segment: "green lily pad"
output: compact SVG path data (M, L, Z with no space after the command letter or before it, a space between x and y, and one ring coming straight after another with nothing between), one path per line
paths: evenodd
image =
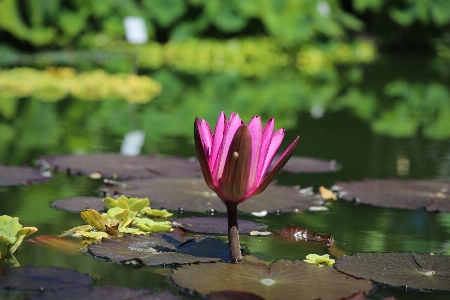
M79 213L86 209L92 209L101 212L105 211L106 203L103 202L103 198L97 197L72 197L74 198L69 198L56 200L51 203L51 206L56 209L61 210L77 213Z
M439 291L450 291L450 256L433 254L425 254L406 252L404 253L359 253L354 255L342 257L336 260L334 267L340 271L359 278L366 278L374 281L380 283L395 287L413 289Z
M347 183L337 181L336 186L340 192L339 197L346 200L355 200L362 203L371 204L377 206L410 209L415 209L423 207L430 211L450 212L450 181L426 180L407 180L390 179L386 180L368 180L351 182Z
M217 263L213 264L201 264L185 266L176 269L170 277L176 285L182 288L198 292L205 295L218 291L232 291L252 293L265 299L298 299L300 294L302 299L340 299L354 294L358 292L371 290L372 286L369 280L356 279L339 272L332 268L318 266L299 261L292 261L281 259L269 266L262 265Z
M113 186L105 186L102 190L110 195L123 194L129 197L149 198L152 207L165 208L171 210L177 210L181 208L188 211L203 212L212 210L226 212L226 207L213 191L209 189L203 179L193 178L157 178L155 179L138 179L127 181L122 184ZM238 206L238 210L245 212L259 212L263 211L272 212L278 211L283 212L298 212L307 210L319 200L320 196L316 194L300 192L299 187L283 187L272 184L262 193L245 201Z
M148 236L124 236L120 238L114 238L104 239L99 243L93 243L88 246L89 251L94 257L118 263L126 263L134 260L145 265L187 264L188 263L207 262L230 261L228 244L216 239L208 238L183 238L175 235L163 234L152 234Z
M27 185L29 184L43 182L51 180L51 174L47 172L42 172L41 170L35 169L29 167L21 166L8 166L0 165L0 186L10 186Z
M25 266L23 267L6 267L0 268L0 289L30 291L53 290L57 290L70 288L91 286L93 282L93 278L89 275L81 273L77 271L70 270L66 270L59 268L40 268L32 266Z
M123 156L119 154L108 154L69 155L44 157L37 160L38 164L47 169L54 169L57 171L90 176L94 178L113 178L117 177L122 178L142 178L165 177L186 177L201 176L199 162L193 159L190 160L177 157L165 157L154 154L143 156Z
M153 293L151 289L135 289L116 287L107 287L103 288L79 288L67 289L56 291L44 292L26 299L33 300L58 300L62 299L69 300L76 300L80 299L87 300L96 300L100 299L117 300L139 299L144 300L179 300L183 299L174 295L169 291L165 291L156 293Z
M177 219L172 220L174 226L180 227L185 230L198 233L217 234L228 234L228 222L227 218L201 217L194 217L189 218ZM268 227L265 224L246 220L238 220L239 232L241 234L247 234L253 231L259 231L264 230Z

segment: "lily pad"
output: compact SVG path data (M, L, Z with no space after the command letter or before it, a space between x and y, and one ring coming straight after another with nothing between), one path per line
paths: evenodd
M0 165L0 186L11 186L26 185L34 183L43 182L51 180L51 174L47 172L42 172L41 170L35 169L29 167L21 166L8 166Z
M428 210L433 211L437 210L443 212L450 212L450 181L424 180L407 180L389 179L387 180L367 180L347 183L341 182L336 183L337 187L340 192L339 197L346 200L355 200L358 202L379 206L409 209L415 209L424 207Z
M175 235L163 234L152 234L148 236L125 236L118 238L103 239L101 243L93 243L88 246L89 251L94 257L111 261L118 263L126 263L134 260L145 265L187 264L188 263L205 262L230 261L228 244L216 239L208 238L182 238Z
M0 268L0 289L30 291L51 290L55 290L79 287L86 287L92 285L93 279L90 275L84 274L77 271L67 270L52 267L46 268L40 268L32 266L25 266L23 267L6 267Z
M56 200L51 203L52 207L57 209L77 213L79 213L86 209L92 209L101 212L105 211L106 204L103 202L103 198L97 197L72 197L74 198L69 198Z
M191 178L157 178L155 179L137 179L124 182L125 186L120 185L104 187L102 190L110 195L119 194L124 194L130 197L149 197L152 207L163 207L170 210L176 210L181 209L198 212L203 212L212 210L226 212L226 207L214 192L209 189L203 179ZM306 210L316 202L320 197L319 195L310 193L302 193L298 187L284 187L276 186L272 184L262 193L245 201L238 206L238 210L245 212L257 212L264 211L273 212L277 211L284 212L298 212Z
M450 291L450 256L433 254L423 254L407 252L403 253L359 253L354 255L342 257L336 260L335 268L342 272L346 273L359 278L365 278L370 279L376 282L396 287L404 287L410 289L441 291Z
M174 157L165 157L154 154L143 156L123 156L119 154L108 154L69 155L46 157L40 158L37 163L46 168L69 173L86 175L95 178L113 178L117 177L122 178L142 178L165 177L192 177L201 175L200 167L198 161Z
M340 299L354 294L360 291L369 291L372 287L370 281L353 278L328 267L321 267L300 261L291 261L282 259L274 263L269 267L262 265L240 264L227 264L223 263L190 265L177 268L170 277L177 286L204 294L208 294L218 291L232 291L252 293L265 299L298 299L299 295L304 299Z
M337 171L341 168L339 164L334 160L326 160L308 157L292 156L285 165L282 170L293 173L316 173L333 172ZM276 155L273 161L273 165L278 160L280 156Z
M172 220L174 226L180 227L185 230L198 233L217 234L228 234L228 222L227 218L201 217L194 217L189 218L177 219ZM246 220L238 220L239 232L241 234L247 234L253 231L259 231L264 230L268 227L265 224Z
M90 300L106 299L113 300L126 300L130 299L141 300L181 300L181 298L174 295L169 291L154 293L153 294L151 289L136 289L113 287L107 287L103 288L81 288L67 289L51 292L45 292L26 299L35 300L33 299L46 300L58 300L62 299L71 300L79 300L77 299Z

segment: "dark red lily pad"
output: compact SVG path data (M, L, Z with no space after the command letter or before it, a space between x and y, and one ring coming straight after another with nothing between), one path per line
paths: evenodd
M56 200L51 203L52 207L57 209L71 212L78 213L86 209L93 209L99 211L105 211L105 203L103 202L103 198L97 197L76 197L72 198L69 198Z
M227 291L221 291L217 292L212 292L209 297L208 299L211 300L233 300L237 299L242 300L264 300L264 299L254 294L249 293L245 292Z
M409 209L415 209L423 207L430 211L450 212L450 181L424 180L409 180L390 179L386 180L367 180L347 183L341 182L336 183L337 187L340 192L339 197L346 200L355 200L358 202L379 206Z
M433 254L423 254L406 252L404 253L359 253L354 255L341 257L336 262L334 266L340 271L359 278L366 278L374 281L380 283L395 287L402 287L412 289L439 291L450 291L450 256Z
M74 174L80 174L93 177L114 178L142 178L165 177L186 177L201 176L199 162L193 159L185 159L177 157L165 157L155 154L143 156L123 156L119 154L109 154L68 155L60 156L44 157L39 159L37 163L42 166L49 169L54 169L61 172L68 172Z
M178 267L170 277L176 285L182 288L198 292L202 294L208 294L218 291L231 291L252 293L265 299L298 299L300 294L302 299L340 299L354 294L360 291L370 291L372 286L369 280L356 279L339 272L330 267L321 267L300 261L291 261L282 259L274 263L269 267L262 265L217 263L213 264L200 264Z
M0 186L9 186L26 185L34 183L43 182L51 180L51 174L47 172L42 172L41 170L35 169L29 167L21 166L8 166L0 165Z
M177 219L172 220L174 226L180 227L185 230L198 233L215 234L228 234L228 222L227 218L201 217L194 217L189 218ZM268 227L265 224L246 220L238 220L239 232L241 234L247 234L253 231L259 231L264 230Z
M337 171L341 168L339 164L334 160L326 160L308 157L292 156L285 165L282 170L293 173L316 173L333 172ZM274 159L272 165L277 162L280 156L278 154Z
M154 179L137 179L124 182L125 186L118 185L114 186L108 186L101 189L109 195L123 194L129 197L148 197L151 203L151 207L160 208L162 207L171 210L177 210L181 208L188 211L203 212L211 210L226 212L226 207L214 192L209 189L203 179L191 178L158 178ZM245 212L257 212L264 211L273 212L277 211L284 212L298 212L306 210L316 202L320 197L319 195L310 193L301 193L298 187L284 187L276 186L272 184L261 194L251 198L238 205L238 210Z
M186 263L230 261L228 244L216 239L206 238L201 238L179 239L175 235L161 234L152 234L148 236L130 236L126 235L121 238L114 238L104 239L99 243L93 243L88 246L89 251L94 257L119 263L127 263L131 261L141 262L145 265L188 264Z
M310 234L307 229L304 229L298 226L289 225L288 227L283 227L280 231L276 232L281 236L291 241L310 241L323 242L328 244L329 245L334 244L334 238L330 235L323 235L319 234L314 230L314 234Z
M135 289L116 287L106 287L104 288L83 288L67 289L51 292L44 292L26 299L35 300L33 299L46 300L58 300L62 299L69 300L76 300L80 299L87 300L96 300L100 299L117 300L126 300L130 299L137 300L179 300L183 299L174 295L169 291L154 293L153 294L151 289Z
M87 287L92 285L93 279L90 275L81 273L73 270L66 270L59 268L40 268L32 266L25 266L21 267L4 267L0 268L0 289L28 291L53 290L57 290L78 287Z

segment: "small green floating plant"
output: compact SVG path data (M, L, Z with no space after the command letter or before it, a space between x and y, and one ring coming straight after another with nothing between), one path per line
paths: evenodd
M19 265L19 264L13 255L21 244L25 237L32 234L38 230L37 228L33 227L24 227L19 223L19 219L16 217L11 217L7 215L2 215L0 218L0 261L3 260L0 264L4 264L6 262L7 265Z
M163 210L153 209L149 206L150 202L148 198L128 198L124 195L116 199L107 196L103 201L107 204L109 208L106 213L101 214L95 210L87 209L81 212L80 216L89 224L76 227L69 230L61 236L71 235L75 237L82 238L84 243L88 243L100 241L103 237L120 236L124 234L143 235L150 233L161 232L165 232L173 230L170 221L156 221L149 218L147 216L154 218L166 218L174 215L163 208Z

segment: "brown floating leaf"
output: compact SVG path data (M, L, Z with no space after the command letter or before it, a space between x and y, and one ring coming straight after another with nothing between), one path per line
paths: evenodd
M148 265L183 264L201 262L206 262L229 261L229 248L227 244L219 240L208 238L192 238L188 240L174 235L157 233L146 236L130 236L126 235L121 238L114 238L104 239L99 243L93 243L88 246L89 251L94 257L108 260L119 263L125 263L134 261Z
M441 291L450 291L450 256L431 254L423 254L406 252L404 253L359 253L354 255L342 257L336 260L335 268L342 272L346 273L359 278L366 278L377 282L395 287L406 287L410 289Z
M21 166L8 166L0 165L0 186L10 186L25 185L33 183L43 182L51 180L51 175L45 172L35 169L29 167Z
M237 299L242 300L264 300L264 299L256 295L249 293L245 292L227 291L221 291L217 292L212 292L209 297L208 299L211 300L233 300Z
M69 155L40 158L37 163L46 168L52 168L62 172L68 172L90 176L110 178L114 177L127 178L141 178L164 177L187 177L200 176L201 173L198 161L179 158L177 157L165 157L154 154L152 155L130 157L112 153L108 154Z
M306 157L292 156L283 168L282 170L293 173L313 173L334 172L340 170L340 165L334 160L329 160L331 161L316 158ZM272 167L278 160L280 155L276 155L272 163Z
M330 190L322 186L319 187L319 192L321 196L324 200L330 200L328 199L337 200L337 196Z
M298 299L299 295L304 299L338 299L355 294L360 291L369 291L372 287L369 280L358 280L341 273L330 267L322 267L298 261L281 260L273 263L270 267L258 265L245 264L229 264L223 263L191 265L176 269L171 277L174 283L180 287L204 294L208 294L218 291L232 291L252 293L266 299Z
M330 235L321 235L316 232L315 230L313 234L309 233L307 229L302 229L302 228L298 226L293 226L292 224L287 227L283 227L280 231L276 232L283 237L289 240L296 241L313 241L324 242L328 244L329 245L334 244L334 238Z
M106 205L103 201L103 198L97 197L72 197L74 198L69 198L56 200L51 203L52 207L57 209L77 213L79 213L86 209L92 209L100 212L105 210Z
M194 217L189 218L177 219L172 220L174 226L180 227L186 230L198 233L219 234L228 234L228 222L227 218L203 217ZM263 230L267 228L266 224L244 220L238 220L239 232L241 234L246 234L252 231L257 230Z
M52 290L56 290L77 287L82 287L91 286L93 279L91 276L76 271L66 270L58 268L40 268L32 266L25 266L23 267L6 267L0 268L0 289L29 291Z
M203 179L191 178L158 178L154 179L137 179L124 182L127 187L115 186L105 187L101 189L111 195L118 194L123 194L130 197L149 198L151 202L151 206L157 208L163 207L170 210L177 210L180 208L191 211L200 212L204 212L213 209L213 210L225 212L226 207L213 191L209 189ZM247 200L238 206L238 210L246 212L257 212L265 210L271 212L279 210L281 212L298 212L306 210L318 200L320 196L310 193L301 193L298 187L281 187L273 185L269 185L263 193Z
M407 180L390 179L386 180L367 180L347 183L341 182L336 183L338 189L341 191L339 197L346 200L352 200L356 199L359 202L378 206L400 208L411 209L415 209L423 207L430 211L437 210L443 212L450 212L450 181L424 180Z

